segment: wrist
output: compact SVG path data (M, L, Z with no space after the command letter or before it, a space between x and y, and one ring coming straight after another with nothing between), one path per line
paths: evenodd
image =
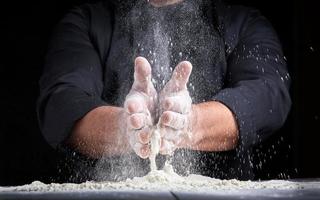
M190 127L189 129L191 137L189 138L191 139L189 143L191 143L188 145L192 147L194 146L199 142L201 137L198 133L198 129L199 129L198 123L200 119L199 118L199 109L198 105L192 104L190 116L190 121L189 125Z
M179 146L179 148L184 148L195 149L195 146L201 141L201 137L198 133L198 124L199 116L198 118L199 109L197 105L193 104L192 103L191 110L188 115L187 120L187 124L185 128L185 134L184 138Z
M192 106L192 111L191 124L192 124L190 140L186 143L185 147L190 148L194 150L213 151L224 151L233 149L236 147L238 140L238 128L235 117L231 110L223 104L215 101L211 101L195 105Z

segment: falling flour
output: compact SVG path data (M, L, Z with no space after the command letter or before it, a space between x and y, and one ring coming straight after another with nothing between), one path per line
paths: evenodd
M159 152L160 148L160 134L158 126L155 128L154 129L151 137L150 146L151 146L149 159L150 161L150 167L151 171L155 171L157 170L156 161L155 162L156 157Z

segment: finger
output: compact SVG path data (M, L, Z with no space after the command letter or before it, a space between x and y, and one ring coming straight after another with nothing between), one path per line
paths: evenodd
M140 157L144 159L148 158L150 154L150 147L147 145L142 144L138 143L137 142L134 146L134 148L133 148L136 154Z
M125 102L125 104L124 106L127 113L131 114L135 113L139 113L143 112L146 106L145 105L145 100L143 96L136 94L134 95L132 95L128 96Z
M151 136L151 132L150 128L146 127L147 128L144 128L136 133L137 135L137 140L142 144L148 144L150 141Z
M161 138L165 139L166 140L174 141L179 140L181 131L178 131L170 127L164 126L163 125L160 129L160 134Z
M128 119L128 126L129 124L128 128L131 130L134 129L132 130L137 130L141 129L146 126L146 121L147 117L145 113L136 113L131 115L130 115Z
M165 155L173 155L174 151L176 148L173 142L168 140L162 139L161 141L160 152L159 150L160 154Z
M191 63L187 61L183 61L177 65L169 82L169 86L171 90L171 92L177 92L183 90L187 88L187 84L189 80L190 75L192 71L192 65Z
M151 67L148 61L143 57L137 57L135 61L134 83L134 87L138 90L144 92L148 94L149 93L150 85L152 85L151 80Z
M190 112L191 108L192 101L189 95L180 95L182 96L177 96L167 97L164 102L164 109L167 111L171 111L183 114L186 114Z
M160 121L161 125L173 128L174 129L179 130L185 128L185 127L187 123L187 117L186 115L175 112L169 111L165 111L162 115Z

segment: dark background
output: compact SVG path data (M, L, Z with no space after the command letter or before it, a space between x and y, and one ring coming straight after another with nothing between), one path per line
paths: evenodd
M28 183L34 180L50 181L49 177L57 173L54 166L57 155L46 143L39 130L37 123L35 108L38 91L38 83L49 38L54 26L71 7L85 2L84 0L56 1L47 0L37 3L29 1L19 2L15 1L10 5L1 4L0 29L1 33L0 85L0 185L16 185ZM270 20L279 34L288 62L288 68L293 80L291 91L293 106L289 117L284 127L276 134L263 144L255 149L255 162L257 177L261 179L280 178L320 178L320 165L318 161L320 157L320 131L318 125L320 121L320 98L316 95L319 91L319 69L318 58L320 58L319 25L320 14L315 1L289 0L268 0L263 1L249 0L235 0L234 3L257 7Z

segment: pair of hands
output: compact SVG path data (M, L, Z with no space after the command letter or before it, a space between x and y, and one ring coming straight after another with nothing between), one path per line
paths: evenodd
M178 148L186 146L191 137L191 128L193 119L192 106L192 101L187 89L187 85L192 70L192 66L190 62L185 61L178 64L173 73L171 78L159 94L156 91L151 80L152 78L151 67L148 61L142 57L137 57L135 63L134 82L130 91L126 98L124 105L125 113L126 132L129 139L129 142L136 154L143 158L148 158L150 154L150 141L153 130L156 125L159 128L161 140L160 141L160 154L172 154L176 148ZM157 112L160 112L159 121L156 121Z

